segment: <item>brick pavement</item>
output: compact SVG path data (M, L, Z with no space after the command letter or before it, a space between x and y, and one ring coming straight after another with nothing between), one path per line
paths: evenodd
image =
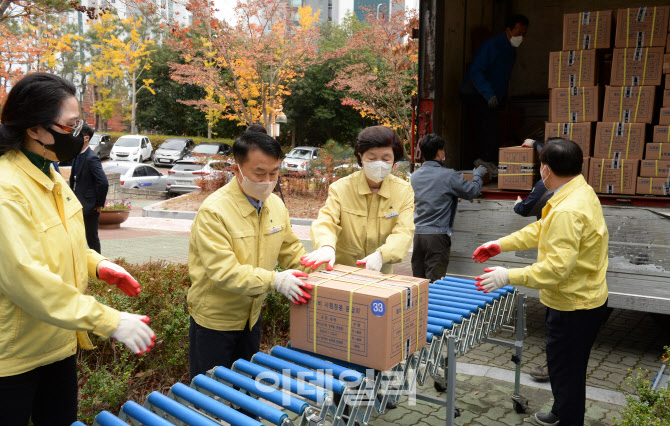
M458 374L457 405L464 414L456 421L458 425L521 424L530 422L529 415L538 410L547 410L551 405L551 394L546 385L534 385L527 375L530 370L544 362L544 355L539 346L545 338L543 325L544 307L535 299L529 299L527 305L527 336L524 342L524 357L522 367L524 382L533 386L522 386L522 394L531 400L527 415L515 414L509 399L514 383L474 375ZM587 386L617 392L629 369L640 369L656 372L659 367L663 344L670 342L670 337L667 319L644 313L615 309L600 333L592 352L588 371ZM123 257L132 262L163 259L174 262L187 262L190 221L158 220L137 217L131 219L119 230L101 230L102 253L110 258ZM394 424L443 424L446 409L419 402L413 407L403 402L400 408L389 412L381 418L372 421L371 425ZM490 344L482 344L458 359L459 365L496 367L513 371L510 350ZM622 407L618 405L590 399L587 403L587 425L609 424ZM309 251L312 247L309 237L309 227L295 225L294 230ZM410 253L405 260L394 268L395 273L411 275ZM422 390L437 396L430 382Z

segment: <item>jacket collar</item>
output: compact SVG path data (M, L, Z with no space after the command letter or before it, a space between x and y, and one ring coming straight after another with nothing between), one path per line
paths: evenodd
M356 186L359 195L363 195L372 194L371 190L368 183L363 170L356 172L358 174ZM382 182L382 184L377 194L383 197L388 199L391 195L391 185L390 180L392 179L392 175L389 174Z
M31 177L36 182L47 190L52 192L54 185L54 181L48 177L31 162L24 153L18 151L15 151L4 154L10 156L10 160L27 175ZM55 172L51 170L50 174Z
M580 174L564 185L558 193L554 193L554 195L548 200L546 205L543 209L543 217L553 208L559 204L569 196L577 189L583 186L587 185L583 175Z
M249 200L245 194L242 190L238 182L236 177L231 179L228 185L232 186L230 187L231 194L241 213L242 217L246 217L253 213L257 213L256 208L251 204ZM267 202L263 202L261 209L268 210Z

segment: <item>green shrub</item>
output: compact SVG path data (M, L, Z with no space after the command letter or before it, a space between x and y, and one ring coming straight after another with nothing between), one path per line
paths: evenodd
M234 140L226 138L216 138L208 139L205 137L198 137L175 135L148 135L148 134L144 136L148 137L153 147L154 151L166 140L169 138L178 137L189 137L197 144L205 142L213 142L226 143L232 147ZM116 132L107 132L110 136L113 144L118 138L125 135L127 135L130 133Z
M626 399L627 405L621 413L621 418L614 418L614 424L620 426L637 426L641 425L656 426L665 426L670 425L670 388L661 388L653 390L651 387L651 383L648 379L649 375L648 371L642 372L639 368L634 376L633 371L629 370L630 375L626 378L625 383L621 388L626 395ZM670 346L666 346L663 359L667 366L670 355Z
M90 279L88 293L95 296L99 301L119 310L150 316L149 325L157 335L156 344L149 354L138 356L130 353L121 343L110 340L103 340L91 334L91 338L97 349L90 351L79 350L78 356L80 392L79 418L89 425L102 409L117 414L122 404L131 399L141 404L152 391L165 391L177 382L188 383L189 376L188 341L189 316L186 297L191 283L187 265L158 261L139 265L127 263L122 259L116 261L138 280L141 287L141 294L135 298L128 297L116 288L98 280ZM262 349L268 349L277 344L285 346L289 333L289 301L283 296L273 291L268 297L263 309Z

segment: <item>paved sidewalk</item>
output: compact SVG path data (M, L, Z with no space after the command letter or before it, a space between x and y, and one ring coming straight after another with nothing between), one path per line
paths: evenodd
M545 338L543 322L545 309L535 298L527 301L527 324L528 334L524 342L522 394L530 400L529 414L521 415L514 413L509 397L513 388L513 365L511 361L512 350L490 344L482 344L458 359L457 407L464 413L457 421L458 425L535 424L529 416L536 411L547 411L551 405L551 394L548 384L535 383L527 374L531 369L543 363L546 358L540 347ZM591 354L587 382L589 389L587 405L587 425L612 424L612 419L622 409L623 397L619 388L627 374L627 370L640 368L654 373L659 369L663 345L670 343L670 328L668 318L626 310L614 309L598 337ZM145 218L133 216L118 230L101 230L102 253L111 259L122 257L131 262L145 262L149 260L166 260L172 262L187 262L191 221ZM392 424L425 425L444 424L445 409L420 402L411 407L405 400L398 409L387 412L383 417L371 421L372 425ZM308 226L294 225L293 229L305 245L307 250L312 250ZM411 275L410 253L407 258L393 269L395 273ZM429 379L421 391L438 396ZM499 337L512 337L503 334Z

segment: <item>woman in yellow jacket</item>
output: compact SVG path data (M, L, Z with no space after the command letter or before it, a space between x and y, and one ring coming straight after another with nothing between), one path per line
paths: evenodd
M79 108L73 84L52 74L36 73L25 77L13 86L2 109L0 132L0 257L0 414L4 426L27 426L31 420L34 425L69 425L76 420L78 387L76 369L77 344L91 350L92 345L86 332L91 331L104 338L114 337L136 353L148 352L156 335L146 324L148 317L117 311L96 301L94 297L84 295L89 277L97 276L132 296L139 294L139 284L122 268L113 264L92 250L87 249L81 204L60 175L50 169L51 161L68 161L82 150L83 138L80 132L84 122L79 119Z
M320 265L327 264L327 269L331 269L335 262L350 266L363 266L367 269L388 273L392 273L392 264L401 262L408 252L413 236L414 194L410 183L390 174L392 167L403 155L402 145L396 133L390 127L374 126L365 129L358 135L354 153L363 169L337 181L330 186L325 206L320 210L317 220L311 225L311 237L316 250L302 258L302 264L317 269Z

